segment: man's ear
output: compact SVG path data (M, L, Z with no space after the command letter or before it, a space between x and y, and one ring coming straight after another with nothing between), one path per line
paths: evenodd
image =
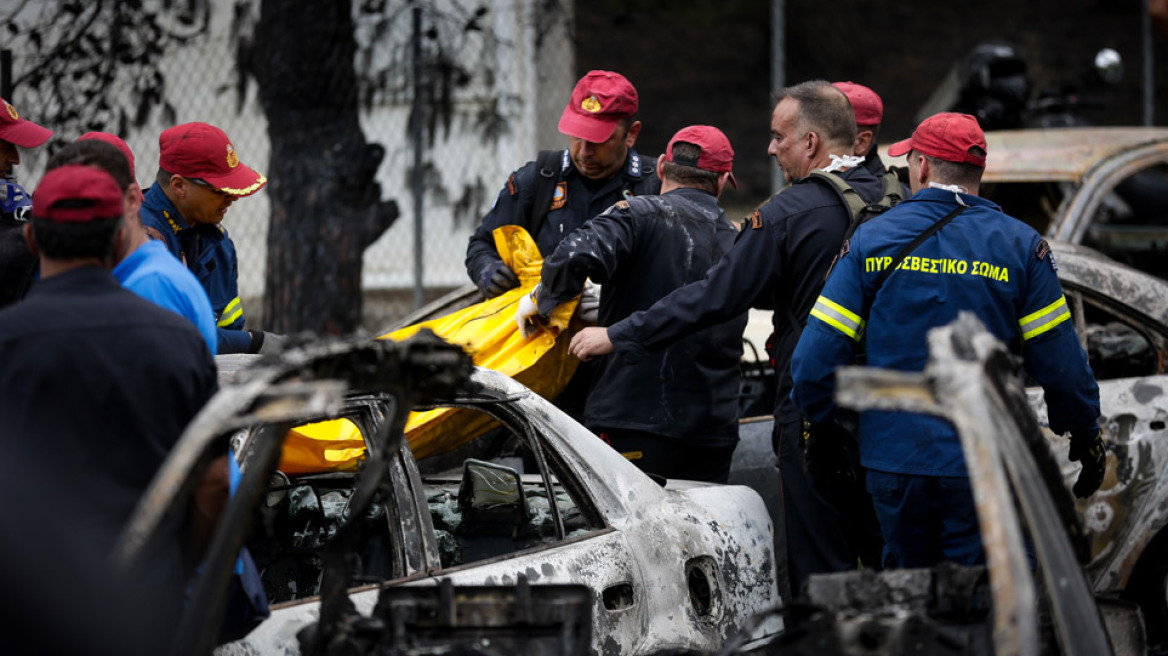
M641 129L642 125L640 121L634 121L629 127L627 131L625 140L626 146L630 148L633 147Z
M862 129L857 132L857 136L855 144L854 155L859 156L866 156L874 141L874 134L872 130L868 129Z
M26 223L22 229L22 235L31 253L35 256L39 256L39 249L36 243L32 223Z
M125 211L127 215L137 212L140 208L142 203L143 197L140 187L137 182L132 182L124 193L124 199Z
M919 187L922 188L926 187L928 181L931 177L931 171L928 159L923 155L914 152L913 156L918 158L917 177L917 182Z

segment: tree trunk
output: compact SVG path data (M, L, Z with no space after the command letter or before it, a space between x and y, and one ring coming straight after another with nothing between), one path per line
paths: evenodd
M266 115L271 146L267 191L271 204L264 303L264 329L282 334L303 331L338 334L350 333L359 326L362 306L362 253L393 224L399 214L396 201L381 201L381 189L373 179L385 153L381 145L367 143L358 122L358 91L354 63L356 46L350 0L264 0L247 66L258 85L260 101Z

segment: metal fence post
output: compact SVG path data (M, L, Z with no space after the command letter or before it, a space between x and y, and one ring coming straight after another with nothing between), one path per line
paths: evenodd
M423 159L423 76L424 72L422 57L422 8L416 5L412 11L413 26L412 35L413 81L413 96L410 131L413 144L413 175L412 179L414 243L414 268L413 309L419 309L424 303L424 272L423 267L424 251L423 226L424 182Z

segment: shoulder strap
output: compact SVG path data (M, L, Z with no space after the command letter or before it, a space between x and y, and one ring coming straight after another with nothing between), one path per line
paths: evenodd
M899 179L895 171L889 169L882 177L884 185L884 193L880 203L890 206L894 206L904 200L903 193L903 188Z
M529 233L534 240L541 228L549 212L557 181L559 162L562 156L563 150L541 150L535 162L537 175L535 179L534 199L527 222Z
M870 298L874 299L875 295L900 264L922 243L967 209L967 205L959 205L958 207L930 226L907 245L895 256L887 267L880 273L875 282L872 294ZM866 316L868 308L865 308Z
M847 209L853 224L855 220L868 205L859 195L841 176L826 172L819 169L813 169L803 180L816 178L827 182L836 192Z

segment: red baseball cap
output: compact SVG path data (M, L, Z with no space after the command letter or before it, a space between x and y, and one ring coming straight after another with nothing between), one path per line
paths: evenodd
M118 218L124 214L123 193L113 178L105 171L86 165L67 165L51 170L43 176L33 195L31 214L33 218L62 223L87 223L94 220Z
M205 123L193 122L171 127L160 135L160 167L170 173L189 178L201 179L227 194L240 197L248 196L260 190L267 182L266 177L241 163L232 143L221 129Z
M665 155L666 161L719 173L732 171L733 150L727 137L718 128L704 125L696 125L684 128L676 133L668 143ZM678 142L690 143L700 148L700 154L696 160L674 156L673 147ZM728 178L736 190L737 184L732 172Z
M882 122L883 104L881 99L876 93L865 86L848 81L846 82L835 82L831 84L841 91L848 99L852 106L855 115L857 127L869 127L878 125Z
M128 144L121 138L113 134L105 132L88 132L79 137L77 141L92 139L101 141L109 144L117 148L126 158L130 169L131 177L136 178L136 173L134 156Z
M3 108L0 112L0 139L7 141L24 148L33 148L41 145L53 135L53 131L22 118L14 107L4 99L0 98Z
M623 75L608 71L594 70L589 72L577 82L569 102L562 115L558 127L559 131L569 136L576 137L592 143L606 142L612 135L618 122L622 119L632 117L638 109L638 95L631 83Z
M895 157L903 156L913 149L925 155L950 162L970 164L982 168L986 167L986 157L969 152L974 146L979 147L983 152L987 151L987 143L983 132L975 117L967 114L951 113L939 113L924 120L916 129L911 138L897 142L888 149L889 155Z

